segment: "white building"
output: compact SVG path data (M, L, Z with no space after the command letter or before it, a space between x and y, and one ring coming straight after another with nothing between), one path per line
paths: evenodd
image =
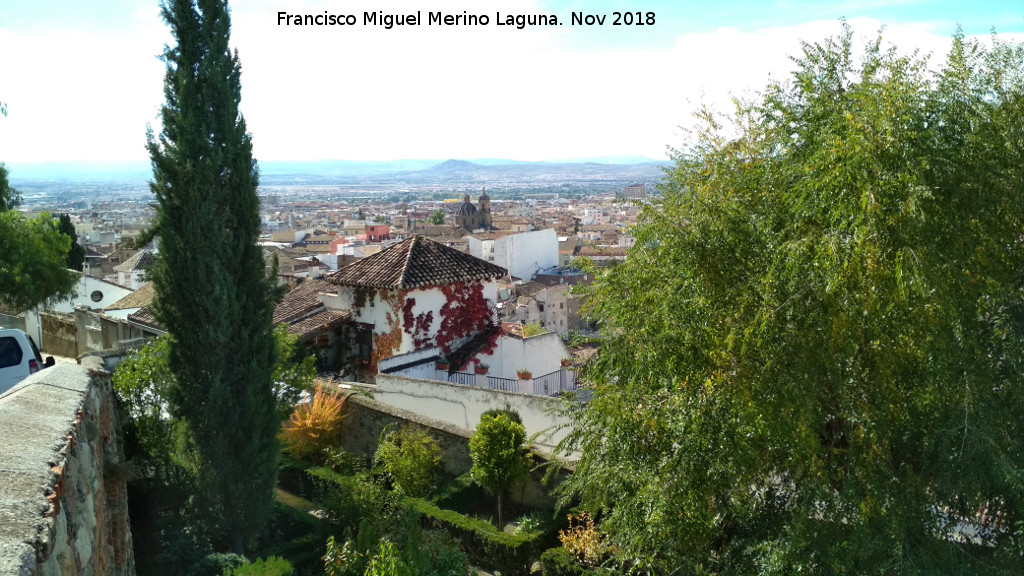
M467 237L470 254L507 269L509 275L526 280L531 280L538 271L557 266L559 262L559 242L554 228L515 233L492 232L471 234Z

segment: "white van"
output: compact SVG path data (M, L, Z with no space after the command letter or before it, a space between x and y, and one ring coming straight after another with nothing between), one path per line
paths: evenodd
M4 393L29 375L39 371L45 366L38 349L33 341L23 331L15 329L0 329L0 394Z

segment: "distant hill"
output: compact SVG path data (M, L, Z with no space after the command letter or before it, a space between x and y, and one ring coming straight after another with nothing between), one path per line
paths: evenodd
M600 179L605 177L619 179L660 177L662 170L669 163L642 157L613 157L598 159L580 159L562 162L532 162L490 158L471 160L452 159L446 160L412 159L381 161L318 160L312 161L260 161L261 183L269 185L305 184L360 184L408 182L413 183L438 182L475 182L488 180L519 181L540 179L544 180L566 178ZM11 181L148 181L152 175L150 162L46 162L8 165Z

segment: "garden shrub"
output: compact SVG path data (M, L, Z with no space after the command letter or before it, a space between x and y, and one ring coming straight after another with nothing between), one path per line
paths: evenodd
M313 458L320 459L323 451L336 443L343 417L343 408L347 396L342 396L318 383L316 391L311 400L307 400L296 406L294 411L279 433L279 437L288 452L296 457L306 459Z
M597 566L610 551L605 536L598 531L593 520L587 512L580 512L579 514L569 517L570 524L568 528L560 531L558 536L564 548L582 564L591 567Z
M272 556L265 559L259 559L251 563L246 562L236 568L231 572L231 576L293 576L294 570L291 564L286 560L279 557Z
M399 493L421 498L431 492L436 485L442 454L435 440L424 429L407 423L397 430L385 431L374 456L374 463L379 466Z
M229 573L236 568L246 562L245 556L229 553L213 553L205 556L192 566L186 574L186 576L222 576L225 572Z
M485 418L492 418L501 415L505 415L510 421L523 425L522 419L520 414L510 406L506 405L506 407L490 409L481 414L481 421Z
M361 523L355 537L340 545L332 536L327 543L327 551L324 557L325 576L363 576L367 574L407 574L411 576L465 576L469 569L468 560L459 548L459 544L444 532L423 530L420 525L420 516L413 511L408 511L401 519L382 531L380 527L365 521Z
M399 513L398 496L380 486L365 472L350 476L341 475L328 468L311 468L307 472L314 484L313 500L323 507L329 521L342 529L356 530L361 520L365 519L382 524L392 523Z
M461 542L464 551L472 563L499 571L503 574L528 574L532 561L543 548L542 544L546 539L539 534L526 534L512 535L500 531L488 522L467 517L452 510L444 510L423 499L407 497L402 500L404 504L423 516L428 523L439 525Z
M330 469L339 474L350 476L369 469L369 465L368 460L364 458L351 453L339 447L328 447L322 453L323 466Z
M541 570L542 576L594 576L593 572L578 562L574 555L564 548L560 547L551 548L542 553L540 557Z

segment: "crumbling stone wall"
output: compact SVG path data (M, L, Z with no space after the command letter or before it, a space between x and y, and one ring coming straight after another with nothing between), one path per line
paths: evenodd
M131 576L135 574L125 483L128 475L109 373L103 370L102 362L92 357L82 359L82 365L60 364L37 373L0 397L0 576L54 576L89 575Z

